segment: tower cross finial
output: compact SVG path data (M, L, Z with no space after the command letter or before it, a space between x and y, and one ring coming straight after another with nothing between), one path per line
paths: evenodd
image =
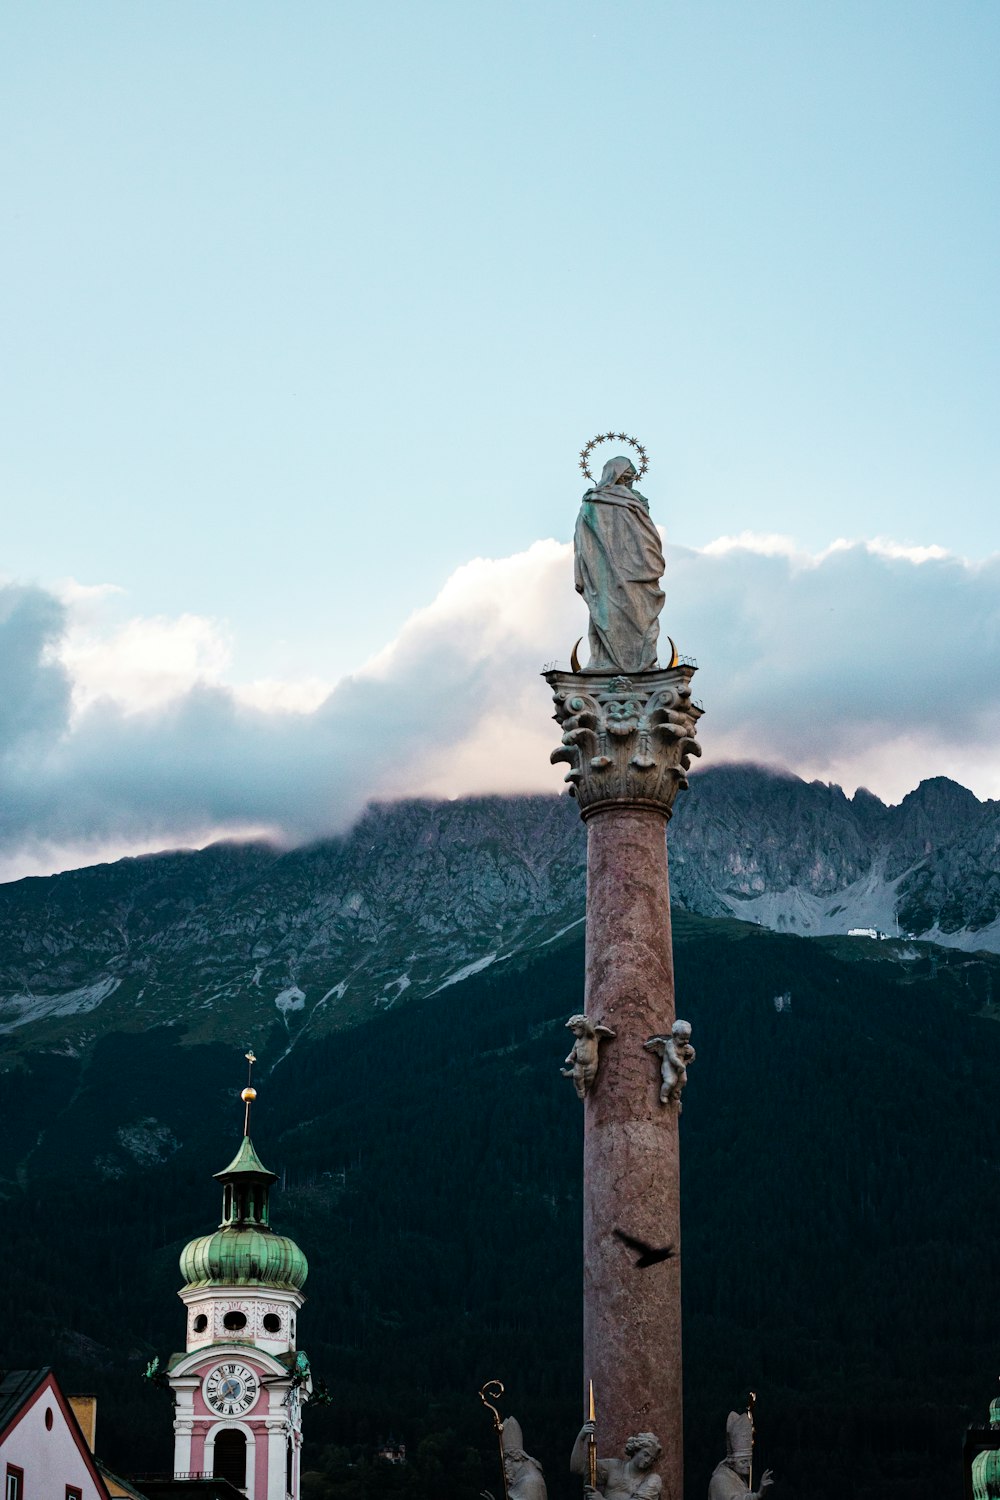
M252 1085L252 1072L253 1066L257 1059L251 1048L245 1055L248 1065L248 1076L247 1085L241 1093L241 1097L245 1104L244 1129L244 1137L249 1135L250 1110L251 1104L257 1096L256 1091Z

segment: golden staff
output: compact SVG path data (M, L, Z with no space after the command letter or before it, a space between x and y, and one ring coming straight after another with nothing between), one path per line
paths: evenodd
M501 1468L501 1472L505 1500L509 1500L509 1495L506 1466L504 1460L503 1437L503 1423L498 1410L487 1397L497 1400L504 1394L504 1386L501 1381L493 1379L487 1381L479 1391L479 1397L484 1406L492 1413L494 1427L497 1437Z
M753 1480L753 1455L755 1436L755 1423L754 1419L756 1399L757 1399L755 1391L750 1391L747 1402L747 1413L751 1422L751 1434L750 1467L748 1481L748 1489L752 1490Z
M597 1483L597 1459L596 1426L594 1425L590 1434L588 1450L588 1471L589 1485L591 1489L596 1489ZM596 1415L593 1383L592 1378L589 1382L589 1420L591 1424L596 1424Z

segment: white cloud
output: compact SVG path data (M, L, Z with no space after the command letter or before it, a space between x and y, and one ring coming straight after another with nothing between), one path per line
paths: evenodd
M234 685L233 691L236 698L243 705L266 712L297 714L313 713L332 691L333 683L314 677L306 677L287 681L273 678L256 679L246 683Z
M161 616L133 618L109 632L101 631L101 622L89 609L87 622L81 622L71 606L67 631L55 655L67 671L72 683L73 710L76 718L101 699L117 705L125 715L159 709L201 684L221 684L231 658L230 632L216 620L187 613L173 619Z
M41 590L0 589L0 653L7 688L0 717L0 826L8 871L50 858L72 863L87 851L201 842L224 831L263 830L297 840L343 828L371 796L559 789L563 780L547 756L559 740L540 668L555 657L565 662L587 619L573 590L570 546L542 540L520 555L469 561L365 667L331 687L322 681L230 683L230 635L224 624L193 615L101 625L100 601L88 600L88 619ZM1000 795L1000 708L995 683L1000 641L1000 558L974 565L934 547L840 541L812 555L785 538L747 535L697 550L668 547L664 630L703 664L695 687L707 710L701 729L706 763L748 757L898 799L923 776L948 773L982 795Z

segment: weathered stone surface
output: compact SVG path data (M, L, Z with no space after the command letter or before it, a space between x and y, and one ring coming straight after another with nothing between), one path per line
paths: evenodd
M696 668L687 664L626 676L620 673L547 671L544 675L554 694L555 717L563 731L562 744L551 756L553 763L566 762L571 767L565 777L585 819L597 810L616 805L648 807L670 817L676 792L686 786L691 756L702 754L694 736L702 710L691 698L691 681Z
M616 805L608 799L588 817L588 876L585 1010L590 1018L616 1032L602 1047L600 1070L584 1104L584 1379L594 1381L602 1450L620 1450L630 1435L643 1430L655 1432L665 1447L660 1463L665 1500L683 1500L678 1110L661 1107L659 1059L644 1048L650 1036L670 1033L675 1017L664 807ZM652 1247L674 1244L674 1255L640 1270L615 1229Z
M675 1010L665 828L678 790L686 788L691 756L701 754L694 735L702 710L691 697L692 664L644 672L546 671L564 741L551 760L569 764L566 779L588 826L587 921L585 1011L593 1027L604 1026L614 1034L602 1047L601 1066L584 1100L584 1376L598 1393L601 1445L620 1447L639 1430L654 1431L664 1445L661 1467L665 1500L683 1500L678 1081L671 1072L669 1098L677 1107L662 1108L664 1082L652 1039L672 1038ZM629 1241L656 1251L672 1244L674 1253L633 1262Z

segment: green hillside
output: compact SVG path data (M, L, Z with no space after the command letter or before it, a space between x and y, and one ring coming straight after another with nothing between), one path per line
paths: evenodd
M685 1348L688 1494L700 1500L723 1448L726 1411L753 1386L759 1393L759 1459L775 1469L785 1496L960 1500L960 1435L993 1394L1000 1346L996 1096L1000 1033L990 1007L1000 960L918 945L781 937L758 928L677 914L678 1011L694 1023L697 1052L683 1114ZM580 1104L557 1070L567 1044L562 1025L582 996L582 943L578 938L505 963L341 1034L311 1041L267 1074L288 1043L284 1027L248 1038L263 1061L254 1142L285 1185L274 1197L274 1223L298 1238L311 1263L302 1339L334 1402L306 1413L308 1494L344 1500L387 1494L467 1500L498 1484L489 1426L475 1391L497 1375L557 1498L578 1493L564 1466L580 1417ZM183 1241L217 1221L217 1187L211 1180L239 1136L240 1055L218 1045L187 1045L182 1026L103 1037L89 1056L23 1055L3 1081L3 1239L14 1296L4 1318L0 1364L52 1362L69 1388L100 1392L99 1450L114 1467L152 1469L170 1464L171 1404L139 1378L146 1359L178 1347L183 1331L176 1258ZM393 1432L416 1458L403 1472L346 1462Z

